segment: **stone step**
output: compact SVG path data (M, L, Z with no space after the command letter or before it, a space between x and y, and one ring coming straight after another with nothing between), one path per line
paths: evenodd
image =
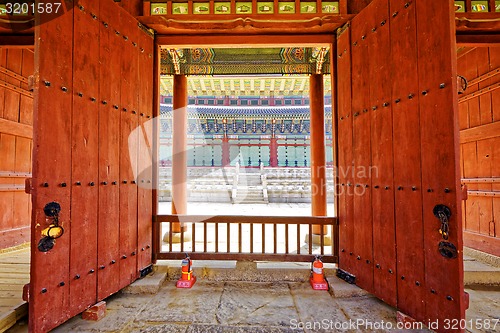
M497 267L492 264L483 261L475 257L470 256L467 252L464 256L464 286L475 286L479 285L490 286L500 286L500 267Z

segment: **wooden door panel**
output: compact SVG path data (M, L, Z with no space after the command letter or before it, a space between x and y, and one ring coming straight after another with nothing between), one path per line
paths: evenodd
M339 121L339 170L351 167L347 152L352 152L355 170L372 167L374 172L354 175L355 189L365 186L367 191L339 197L339 213L341 233L340 267L356 276L356 283L407 314L424 323L437 320L442 324L437 331L445 331L445 320L465 318L463 283L459 153L456 77L456 60L451 2L434 3L418 2L375 0L352 20L351 28L352 76L344 69L345 59L338 57L339 116L352 114L352 142L345 139L350 127ZM456 258L446 257L438 248L443 240L457 247ZM452 211L448 222L434 215L435 205L444 205ZM449 225L449 238L445 240L439 231L443 221ZM344 55L342 40L348 40L339 35L337 55ZM352 248L353 257L341 252L344 248ZM354 209L348 210L348 197L353 199ZM346 87L345 80L351 80L351 89ZM431 24L439 17L439 26Z
M121 72L121 62L114 58L116 49L120 49L122 38L116 34L115 28L120 26L121 11L114 11L114 4L107 1L100 1L100 18L105 24L100 24L100 81L106 83L99 86L99 95L98 99L99 107L99 184L106 182L107 186L100 186L99 191L98 255L98 266L106 268L98 270L98 301L103 299L119 290L119 280L120 272L118 263L120 259L119 242L119 198L120 192L119 188L120 178L120 119L121 111L114 108L114 105L118 105L120 100Z
M99 45L99 22L93 19L91 15L99 16L99 7L97 3L88 0L78 2L83 9L74 10L73 81L72 155L72 179L71 186L72 192L71 211L72 231L70 255L70 277L72 281L70 285L70 316L74 316L87 308L89 304L96 304L97 272L97 239L98 193L99 188L98 177L98 113L99 107L97 101L92 101L90 96L98 96L98 90L99 86L95 84L99 79Z
M419 90L422 97L419 102L420 106L420 116L422 159L422 187L425 191L423 197L423 220L426 289L427 297L427 318L432 319L438 318L443 323L445 319L465 317L465 307L463 285L463 274L461 209L459 157L459 144L458 105L456 81L456 51L454 27L454 17L451 2L444 2L434 9L421 2L415 2L417 16L416 23L418 30L417 38L418 44ZM451 209L451 217L449 223L449 240L460 251L455 259L449 259L439 254L438 245L443 238L436 230L441 222L433 215L433 207L442 203ZM433 24L432 14L443 19ZM429 57L441 61L428 61ZM436 308L441 310L436 314Z
M121 28L122 43L121 74L122 72L120 111L121 109L120 168L120 177L121 181L120 188L120 219L119 223L120 233L120 288L127 286L137 278L137 221L137 186L135 176L137 165L137 135L135 130L138 124L138 96L135 85L138 81L138 48L133 46L132 42L137 43L139 33L134 27L134 18L123 15L121 19Z
M71 232L70 213L71 154L72 92L73 34L73 14L60 16L36 27L35 50L35 96L33 150L33 172L31 254L30 297L29 307L30 319L29 324L31 332L45 332L69 319L69 269L70 259L69 255ZM37 247L42 237L42 230L46 229L50 223L44 212L45 204L55 202L60 204L59 224L64 227L64 235L58 239L50 252L40 252Z
M153 94L153 81L146 78L153 78L153 63L154 59L153 52L153 46L150 41L151 37L142 32L139 37L139 47L141 50L139 57L139 67L140 79L142 87L139 96L138 160L137 178L138 180L138 216L139 220L138 229L138 270L143 269L151 264L152 258L152 231L153 197L152 193L153 187L153 119L153 100L151 97Z
M340 223L339 227L340 231L339 236L339 260L344 270L351 272L354 264L353 259L354 224L353 213L353 197L350 193L354 190L352 185L354 181L351 172L353 156L352 147L352 123L351 100L351 57L350 28L348 25L338 34L337 43L338 98L339 107L338 114L338 152L339 166L337 171L339 179L339 219Z
M144 190L140 201L135 176L138 164L138 135L129 136L139 125L139 96L142 95L142 113L152 116L152 61L153 39L142 31L135 19L111 0L94 1L81 0L75 8L56 18L36 27L36 85L34 123L34 146L32 244L32 261L30 291L30 327L33 332L46 332L134 281L139 275L137 261L138 230L142 230L141 241L147 244L151 225L152 192ZM47 252L41 252L37 246L43 236L42 231L54 221L46 217L43 208L49 202L58 202L61 207L59 222L66 231ZM145 264L151 262L151 252L145 252L141 260ZM129 144L134 148L129 154Z
M391 13L398 12L396 16L391 18L391 45L392 51L391 63L393 77L392 92L400 102L394 104L394 178L396 210L396 224L397 244L410 244L414 246L398 246L397 250L398 262L397 274L398 278L398 303L401 310L406 313L422 313L425 305L421 302L412 302L411 299L420 299L424 297L423 290L424 279L423 270L424 265L423 246L422 208L421 163L421 152L420 145L416 144L420 139L419 116L419 99L417 79L418 71L402 71L401 68L407 68L413 64L417 63L417 46L416 33L402 35L397 32L405 30L415 24L415 9L413 5L405 9L405 1L396 1L391 3ZM404 258L414 258L410 262Z
M371 165L371 120L369 115L370 103L370 75L368 42L370 27L369 18L360 14L352 20L351 40L352 50L352 90L353 154L354 167L353 172L354 179L353 188L353 197L355 217L354 222L354 265L357 272L356 277L358 285L371 292L373 291L373 222L371 204L371 180L367 172Z
M369 62L369 90L370 102L367 108L371 108L371 164L368 173L371 178L373 227L373 242L374 292L380 295L382 300L389 304L395 306L397 302L396 281L396 249L394 203L394 184L393 145L392 147L393 133L391 87L386 81L387 76L392 71L388 60L391 54L391 48L386 46L390 43L389 7L387 2L379 2L373 9L369 22L369 37L368 50L370 55Z

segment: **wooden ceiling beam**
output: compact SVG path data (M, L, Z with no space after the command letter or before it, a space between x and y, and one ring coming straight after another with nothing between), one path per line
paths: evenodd
M152 16L143 16L137 18L143 25L151 29L155 30L158 35L193 35L197 36L219 34L217 35L235 34L254 35L277 34L281 33L288 34L312 34L327 33L334 34L336 30L354 17L356 15L340 15L336 14L319 16L315 14L281 15L260 15L248 16L235 15L225 16L224 20L218 15L210 15L182 17L178 15L174 17L170 17L162 15Z
M500 31L499 34L457 34L456 38L457 46L462 47L485 47L500 46Z
M5 48L13 48L34 49L34 35L0 35L0 47Z
M180 35L165 36L161 35L157 36L157 41L158 45L170 48L184 48L194 46L202 48L226 48L261 47L265 46L276 47L277 44L281 47L309 47L330 46L335 36L331 34L320 34L316 35L266 35L246 36L242 39L240 35L228 35L220 36L214 35L204 36L200 35L196 36L178 36Z

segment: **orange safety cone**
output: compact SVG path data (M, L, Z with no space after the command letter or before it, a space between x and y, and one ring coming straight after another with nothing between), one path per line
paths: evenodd
M316 290L328 290L329 286L324 275L323 264L321 260L320 256L316 256L315 259L312 264L311 270L310 283L313 289Z
M192 268L192 262L189 256L186 253L186 258L182 260L182 274L176 285L177 288L190 288L195 284L196 280L196 278L193 273Z

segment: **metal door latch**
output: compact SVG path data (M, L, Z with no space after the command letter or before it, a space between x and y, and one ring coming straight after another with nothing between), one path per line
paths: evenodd
M456 246L452 243L447 241L449 237L449 220L451 216L451 210L445 205L440 204L435 206L433 210L433 214L440 220L441 224L439 231L443 239L438 245L438 249L441 255L446 258L451 259L456 258L458 252Z
M435 206L433 210L433 214L439 219L441 223L441 228L440 226L439 232L444 240L447 240L449 235L449 220L451 216L451 211L447 206L439 204Z
M55 240L63 235L64 231L63 227L59 225L59 214L61 210L60 204L56 202L49 202L44 208L44 212L48 220L50 220L50 225L41 232L43 237L39 240L38 247L39 251L44 252L48 252L53 248L55 244Z
M457 257L457 250L454 244L450 242L442 241L441 241L438 246L440 254L444 257L449 259L453 259Z

